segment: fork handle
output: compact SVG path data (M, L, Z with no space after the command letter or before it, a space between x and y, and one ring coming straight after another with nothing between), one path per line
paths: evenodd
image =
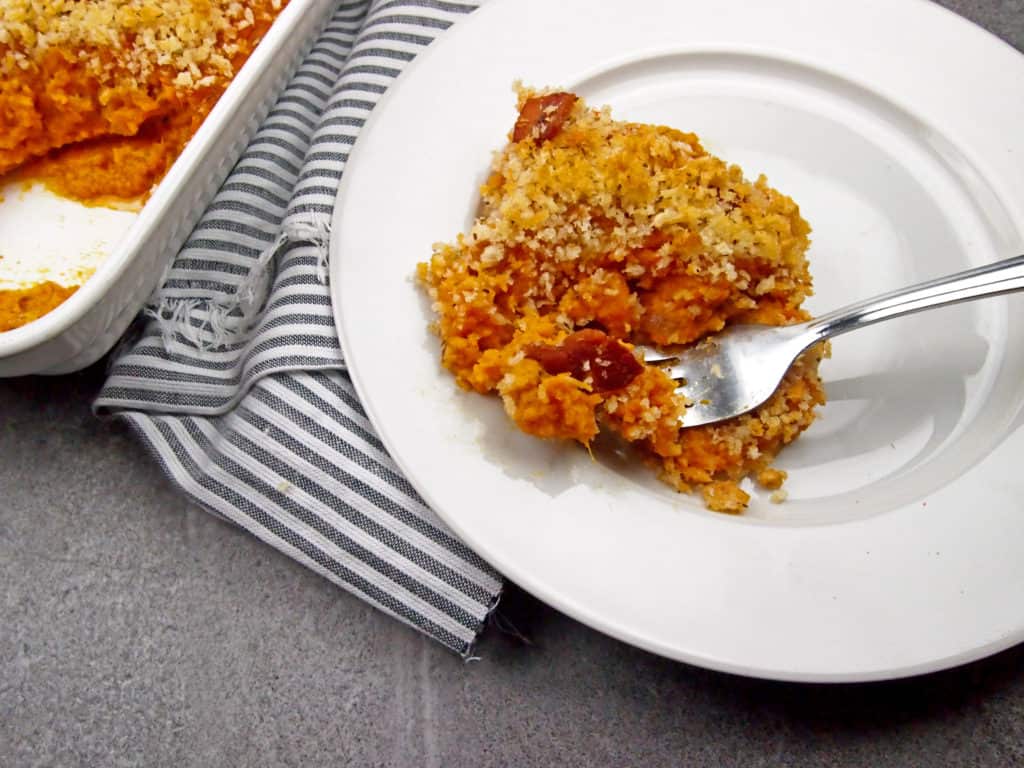
M879 322L936 307L1024 290L1024 255L1021 255L925 282L852 304L816 318L808 323L807 329L819 341Z

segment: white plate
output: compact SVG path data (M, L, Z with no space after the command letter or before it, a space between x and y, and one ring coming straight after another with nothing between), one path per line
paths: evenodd
M883 324L835 341L833 359L823 368L830 399L819 421L778 462L790 473L788 502L774 506L760 495L741 519L705 512L697 500L672 493L641 470L520 435L494 399L459 392L439 364L439 343L426 331L430 308L410 276L435 241L451 239L470 224L490 156L515 120L512 81L571 88L622 118L663 123L699 133L709 149L792 195L814 228L810 260L818 291L809 308L817 311L919 280L1024 252L1024 56L940 7L918 0L845 2L645 0L628 4L495 0L444 36L397 81L362 133L347 168L335 215L330 276L340 332L356 386L385 444L422 494L457 534L511 579L563 611L609 634L666 656L720 670L779 679L833 681L898 677L959 664L1024 641L1024 476L1019 468L1024 449L1024 296L989 300Z

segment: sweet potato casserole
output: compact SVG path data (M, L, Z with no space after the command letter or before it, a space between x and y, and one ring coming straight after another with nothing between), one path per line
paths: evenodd
M144 199L169 168L288 0L1 0L0 5L0 180L40 181L57 194L92 205ZM9 330L44 314L69 296L77 287L46 282L0 291L0 331Z
M571 439L589 446L601 430L609 430L632 444L668 484L682 491L699 490L710 509L739 513L750 499L739 483L748 476L767 489L778 489L786 475L770 466L777 453L812 423L815 407L825 401L817 366L824 350L814 349L798 359L773 397L757 410L721 424L685 428L686 403L662 368L644 364L634 345L676 348L691 345L735 322L789 324L809 317L801 305L812 289L806 257L810 228L791 199L705 151L696 135L669 128L613 120L608 109L592 109L571 92L518 90L518 117L506 146L496 154L482 191L481 211L471 230L450 243L435 245L431 261L419 265L419 277L431 295L442 345L442 362L463 388L500 395L509 416L523 431L542 438Z

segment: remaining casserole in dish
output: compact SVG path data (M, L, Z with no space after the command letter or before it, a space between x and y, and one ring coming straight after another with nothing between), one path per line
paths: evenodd
M152 288L167 257L178 248L203 208L334 6L326 0L5 0L0 16L0 282L0 375L75 369L101 356L126 326ZM39 343L54 342L84 318L102 296L118 305L105 307L97 327L65 338L41 356ZM152 264L138 275L132 263L143 245ZM86 299L76 296L97 279L99 283ZM40 233L35 240L24 236L27 227ZM125 294L114 288L123 278Z

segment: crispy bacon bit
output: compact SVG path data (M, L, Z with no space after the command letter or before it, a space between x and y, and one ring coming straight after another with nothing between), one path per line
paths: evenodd
M671 239L665 233L655 229L647 235L643 240L642 247L646 249L656 250Z
M565 92L557 92L527 99L523 106L514 127L512 139L515 143L531 137L540 143L554 138L562 129L571 112L572 108L578 97L574 94Z
M554 375L567 372L580 381L590 380L595 392L604 392L622 389L632 382L643 369L643 364L638 361L630 349L617 340L596 329L585 329L567 336L559 347L533 343L525 348L526 355L540 363L547 373Z

